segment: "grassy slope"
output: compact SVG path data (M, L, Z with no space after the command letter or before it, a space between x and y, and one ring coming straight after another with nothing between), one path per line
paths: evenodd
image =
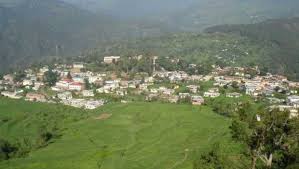
M228 126L230 121L214 113L207 107L196 107L185 105L178 105L154 103L133 103L129 104L111 104L93 112L84 112L90 118L85 118L79 110L75 108L73 114L69 114L65 111L60 110L60 112L67 113L64 118L76 117L83 119L79 121L67 120L60 124L65 128L63 136L47 147L33 152L26 158L10 160L0 163L0 168L39 169L47 168L60 169L70 168L91 169L95 168L108 169L138 169L150 168L154 169L161 168L170 169L176 164L177 168L192 168L192 163L194 156L194 151L203 152L208 151L210 146L215 142L220 142L224 154L236 154L238 147L229 140L229 135ZM31 128L27 126L23 127L24 124L34 122L33 127L38 122L34 120L35 115L31 115L43 111L50 111L47 109L59 110L60 106L27 103L20 101L13 101L5 99L0 99L0 119L7 116L19 119L17 122L9 122L9 124L4 124L0 122L0 131L4 136L13 134L19 136L30 133ZM113 114L109 119L103 120L96 120L93 118L104 112ZM32 119L22 118L26 112L30 112ZM185 149L191 150L185 154ZM186 154L186 160L182 162Z
M83 119L87 117L87 112L72 108L59 105L48 104L36 103L29 103L24 101L12 100L0 97L0 130L1 134L0 137L7 139L11 141L22 138L26 138L31 140L36 138L39 129L44 128L50 130L54 128L58 129L62 132L67 124Z

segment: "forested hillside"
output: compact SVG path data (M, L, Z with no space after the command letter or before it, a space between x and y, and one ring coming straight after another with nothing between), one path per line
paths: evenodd
M277 50L276 46L269 43L258 43L246 37L242 37L237 35L230 35L221 33L209 34L199 33L201 34L193 33L182 33L169 36L142 39L140 40L120 41L112 43L103 43L98 48L89 50L84 53L87 57L89 62L94 63L97 61L102 61L104 55L120 55L126 57L142 55L147 56L160 56L160 60L166 57L183 60L189 63L197 64L205 69L214 64L222 66L253 66L258 65L263 70L267 71L263 63L269 62L273 53ZM168 67L172 65L162 64ZM147 63L146 62L144 66L145 68Z
M216 26L208 29L205 31L210 33L215 32L220 32L238 35L248 38L257 43L263 44L267 44L271 43L274 48L276 52L271 52L271 59L266 62L260 63L263 64L273 71L279 73L286 74L293 78L299 79L299 18L293 18L291 19L281 19L271 20L257 24L245 25L228 25Z
M216 64L226 66L232 65L237 66L252 66L257 65L265 72L271 72L286 75L291 79L299 79L299 22L299 18L294 18L290 19L282 19L270 20L256 24L232 25L224 25L212 27L205 30L205 33L183 33L166 36L129 41L119 41L112 43L102 44L96 49L87 50L87 54L93 60L105 55L122 55L126 56L145 55L154 55L184 59L184 60L201 65L207 65Z

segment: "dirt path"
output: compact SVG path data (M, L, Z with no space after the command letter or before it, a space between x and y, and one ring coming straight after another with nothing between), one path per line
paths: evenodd
M189 149L185 149L185 154L183 159L179 161L178 161L170 168L168 169L174 169L185 162L188 158L188 155Z
M104 113L99 116L94 118L96 120L104 120L109 118L113 115L112 114Z

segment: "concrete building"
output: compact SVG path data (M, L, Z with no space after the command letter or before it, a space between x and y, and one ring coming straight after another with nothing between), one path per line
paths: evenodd
M122 57L118 56L108 56L104 57L104 63L108 64L117 63L120 59Z

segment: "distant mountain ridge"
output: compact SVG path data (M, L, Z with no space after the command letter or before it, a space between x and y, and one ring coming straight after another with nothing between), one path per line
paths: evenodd
M202 30L208 27L216 25L227 24L255 23L269 19L285 17L292 17L299 16L299 0L220 0L162 0L164 1L158 0L63 0L94 12L98 11L107 13L110 15L118 17L156 22L166 24L170 27L175 27L181 31L195 31Z

